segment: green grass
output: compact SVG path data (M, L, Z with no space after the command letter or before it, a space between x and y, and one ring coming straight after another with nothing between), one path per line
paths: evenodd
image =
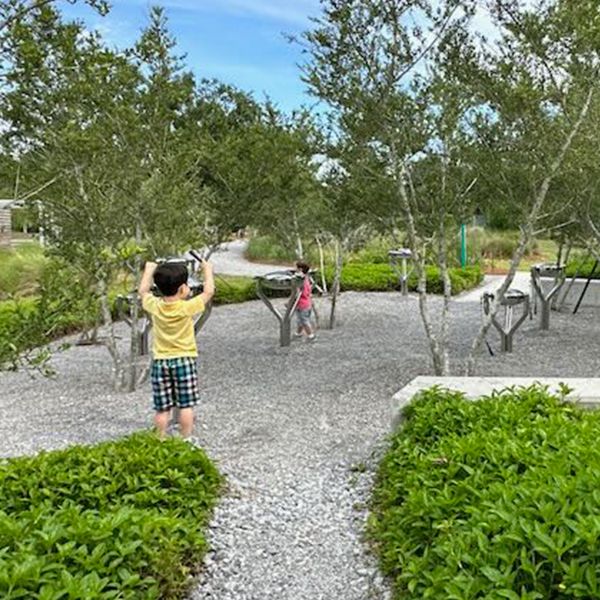
M0 249L0 300L5 299L11 296L18 297L30 296L37 292L44 267L47 263L43 250L36 242L22 244L17 249Z
M584 598L600 598L600 444L600 412L585 412L536 387L510 392L476 402L467 401L459 394L436 389L424 392L405 410L406 423L392 438L391 445L380 466L373 498L369 532L385 572L393 579L395 599L518 600Z
M44 453L35 457L13 459L0 463L0 596L3 600L22 599L150 599L183 597L190 584L189 575L197 572L207 547L204 530L221 487L221 477L203 452L176 438L161 443L153 434L145 433L91 447L73 447L63 451Z

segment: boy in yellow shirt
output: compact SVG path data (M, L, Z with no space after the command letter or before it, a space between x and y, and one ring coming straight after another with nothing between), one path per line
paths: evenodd
M213 265L203 260L204 290L200 295L188 300L190 290L187 284L188 274L186 266L180 263L163 263L159 265L153 262L146 263L139 290L143 308L151 317L153 325L153 359L151 375L155 416L155 424L162 439L166 436L171 416L171 409L176 405L179 409L179 419L180 431L183 438L190 439L193 430L194 420L193 407L199 402L199 395L197 375L197 349L192 316L204 312L206 305L214 295ZM156 297L151 292L153 281L163 297Z

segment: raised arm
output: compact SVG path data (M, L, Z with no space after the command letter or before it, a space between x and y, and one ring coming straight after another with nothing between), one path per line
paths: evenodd
M202 263L203 276L204 284L203 291L199 296L203 301L205 305L213 298L215 291L213 271L213 266L210 262L203 260Z
M142 300L147 295L150 293L153 282L153 277L157 264L149 261L150 262L146 262L140 285L139 284L138 294Z

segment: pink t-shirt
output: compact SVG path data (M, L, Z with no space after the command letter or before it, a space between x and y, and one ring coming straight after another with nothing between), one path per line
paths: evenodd
M298 300L297 309L300 310L309 310L312 306L312 302L311 297L312 287L308 276L305 276L299 301Z

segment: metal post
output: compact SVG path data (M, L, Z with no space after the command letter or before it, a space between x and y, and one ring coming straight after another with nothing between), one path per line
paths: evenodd
M461 240L461 253L460 257L461 261L461 268L465 268L467 264L467 245L466 228L466 224L462 223L460 232Z
M505 309L504 327L498 320L496 314L492 319L492 324L499 333L501 341L501 351L509 353L513 351L513 341L514 335L518 329L527 317L530 309L530 302L529 295L517 290L508 290L506 294L500 303ZM489 314L491 308L491 304L496 296L492 293L484 293L483 298L483 308L485 314ZM513 307L521 304L523 308L521 316L513 323Z
M598 266L598 260L595 260L593 267L588 277L585 285L573 311L573 315L577 313L583 300L586 293Z
M408 288L407 281L408 277L407 262L407 258L403 257L402 260L402 273L401 288L401 292L403 296L408 296Z
M564 265L544 264L539 264L531 267L531 282L535 293L539 299L541 307L541 330L549 330L550 326L550 313L552 300L560 290L565 281L565 270ZM546 294L542 284L542 275L553 277L553 286Z

